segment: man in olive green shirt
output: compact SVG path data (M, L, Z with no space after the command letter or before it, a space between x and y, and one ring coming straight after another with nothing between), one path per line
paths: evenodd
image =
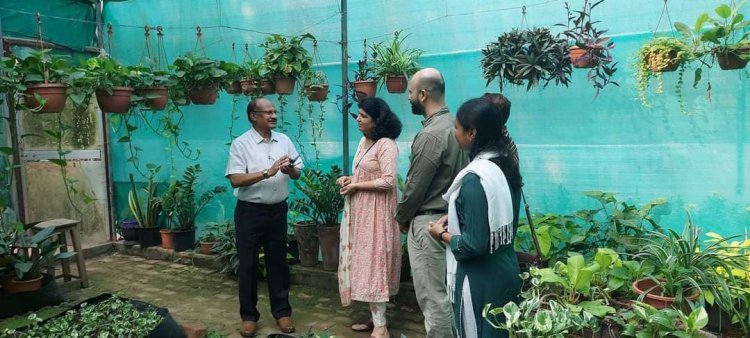
M447 213L448 204L442 197L459 171L468 163L468 156L459 146L454 136L454 118L450 115L444 99L445 91L444 79L439 71L433 68L426 68L418 72L411 78L409 86L409 100L414 114L424 116L423 129L416 135L412 144L409 170L402 198L398 205L395 218L403 231L408 231L408 251L417 301L425 317L426 336L442 338L454 336L452 327L453 319L445 282L446 274L445 245L431 236L428 231L428 223L438 219Z

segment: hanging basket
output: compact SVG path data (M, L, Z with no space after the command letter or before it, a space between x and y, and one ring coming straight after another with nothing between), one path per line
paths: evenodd
M373 80L367 80L363 81L354 81L354 88L358 101L367 97L371 97L375 96L376 88L376 82Z
M323 84L319 85L304 85L304 91L307 96L308 100L312 101L319 102L325 101L329 92L329 84Z
M258 82L259 81L255 81L252 79L241 80L240 83L241 89L243 94L247 95L251 95L260 93L260 86Z
M748 60L741 58L741 55L746 54L750 48L748 47L743 47L743 49L732 50L718 51L714 50L714 54L721 69L724 70L731 70L742 69L746 67Z
M679 66L681 62L677 57L678 52L672 49L667 56L661 56L657 53L649 53L646 57L646 61L650 70L653 72L671 72L676 70Z
M232 81L231 83L224 88L227 94L239 94L243 93L242 87L240 81Z
M23 93L27 95L25 99L26 106L36 113L59 113L64 109L67 97L67 86L59 83L41 83L35 84L27 85L27 90ZM36 99L35 94L43 97L46 101L45 105L40 108L41 104ZM38 108L40 110L34 110Z
M101 90L97 90L96 93L97 101L99 106L102 111L112 113L126 113L130 110L131 104L131 97L135 89L128 87L113 87L111 95L105 91Z
M199 85L189 90L189 97L192 102L197 105L208 105L213 104L216 102L218 95L218 86L215 84L203 87Z
M168 91L167 87L161 86L156 87L150 87L142 88L138 90L139 94L145 97L145 106L147 109L158 110L162 110L166 107L168 100Z
M576 46L570 46L569 50L570 54L571 64L576 68L592 68L598 65L598 59L587 49Z
M389 93L404 93L407 88L407 81L405 76L401 75L386 75L386 88ZM374 92L373 95L374 97Z
M289 95L293 93L294 87L296 83L296 79L292 77L274 77L274 84L276 92L280 95Z
M268 95L276 93L276 89L274 84L271 80L267 79L263 79L261 80L260 81L260 89L262 94L264 95Z

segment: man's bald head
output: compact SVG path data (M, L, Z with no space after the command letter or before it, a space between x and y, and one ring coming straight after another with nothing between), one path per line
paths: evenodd
M416 90L424 90L428 92L430 97L434 99L443 99L445 92L445 82L441 73L436 68L424 68L414 74L411 81L413 82Z

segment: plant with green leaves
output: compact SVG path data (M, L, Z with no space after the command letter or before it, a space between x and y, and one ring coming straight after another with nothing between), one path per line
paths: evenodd
M487 81L487 85L498 78L501 92L508 85L515 85L522 86L525 82L527 91L541 84L545 87L552 81L567 87L570 82L572 68L566 39L557 36L553 36L548 28L537 28L524 30L514 29L499 36L496 42L492 42L483 49L481 63L483 76Z
M671 308L659 309L644 303L638 302L632 306L632 310L623 314L625 321L623 337L649 338L666 337L695 338L707 337L700 331L708 324L708 316L703 306L695 308L688 316L679 310Z
M298 36L288 37L278 34L274 34L267 37L264 42L260 45L265 51L263 62L268 71L269 75L273 77L283 77L298 78L307 71L312 68L312 58L308 50L301 45L306 40L316 40L312 34L307 33Z
M304 194L304 198L294 200L291 204L290 209L306 217L315 223L316 226L329 226L339 224L339 215L343 209L344 203L344 199L341 195L336 181L342 174L342 170L337 166L332 166L331 170L326 173L320 170L314 169L304 169L304 173L300 179L294 182L295 187Z
M24 75L16 65L16 60L10 57L0 56L0 93L6 93L12 95L23 91L27 88L21 83ZM0 95L0 103L2 103L4 99L5 95Z
M174 72L180 86L188 91L198 88L201 89L213 89L217 88L224 82L228 72L222 68L222 62L188 52L187 54L176 58L173 63Z
M666 70L673 70L677 67L677 81L675 87L675 93L682 111L685 111L684 103L682 93L682 89L684 82L684 74L687 64L699 58L695 52L685 41L672 37L659 37L649 41L640 48L636 56L635 72L640 101L644 107L651 107L647 97L647 90L652 79L656 79L656 85L654 89L654 93L659 94L663 93L663 82L662 73Z
M239 86L239 81L245 79L247 71L244 67L234 62L220 61L220 68L226 72L223 82L221 86L224 90L228 92L232 92L235 88L232 86ZM241 94L241 89L240 92L234 94Z
M130 69L122 65L113 58L106 56L97 56L86 59L85 70L90 77L96 79L96 90L106 92L111 95L112 91L115 87L132 87L134 80Z
M56 259L63 259L72 257L76 252L56 252L59 246L57 242L57 235L53 233L54 227L48 227L33 234L33 235L23 230L23 225L19 223L17 227L16 235L11 246L13 249L14 270L16 275L15 279L21 281L26 281L35 279L41 277L41 268L47 266Z
M157 222L162 209L162 203L161 199L158 195L158 190L159 182L153 182L161 167L150 163L146 165L148 171L147 180L147 185L142 191L146 196L140 197L139 191L136 187L134 180L133 175L129 174L131 189L128 196L129 205L131 212L136 219L140 228L152 228L158 226ZM145 200L145 204L141 203Z
M385 79L388 76L403 76L407 78L417 72L420 68L417 61L423 53L421 49L405 47L404 42L409 35L401 35L401 31L395 31L393 39L389 42L381 42L371 46L373 58L373 63L372 70L377 78Z
M23 76L22 81L27 84L38 83L60 83L70 69L69 61L67 57L55 54L50 50L46 49L42 50L37 50L26 47L22 47L15 54L19 69Z
M199 163L186 168L181 178L173 182L166 191L162 197L162 201L164 209L169 212L168 217L170 221L175 221L175 226L170 228L177 230L191 230L195 228L195 221L197 217L204 208L213 198L227 190L225 186L217 186L204 192L198 197L196 190L197 186L198 177L202 170L201 170Z
M510 302L501 307L492 308L492 304L485 304L481 316L490 323L495 329L507 331L510 338L563 338L587 328L595 331L599 326L597 318L587 312L577 313L555 301L545 299L532 289L523 295L524 299L518 304Z
M701 297L710 304L716 304L729 313L735 314L734 301L732 290L738 284L733 275L718 272L746 268L745 263L722 253L721 243L714 243L702 249L699 244L699 232L688 212L688 219L681 235L670 229L667 234L659 232L649 232L642 237L639 242L640 249L633 257L641 261L644 265L649 264L655 268L654 273L646 276L654 281L660 290L662 296L673 297L678 304L684 301L685 295L693 292L700 291Z
M747 0L743 0L738 2L734 7L727 4L721 4L714 9L717 17L710 16L707 12L700 15L696 22L695 30L701 32L701 38L715 55L724 54L735 54L746 60L750 57L750 31L747 29L750 25L750 21L746 20L742 12L743 7ZM707 23L712 24L713 27L702 28Z

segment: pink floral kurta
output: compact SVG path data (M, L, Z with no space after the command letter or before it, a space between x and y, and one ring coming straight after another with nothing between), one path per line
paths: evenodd
M379 190L359 191L348 197L341 226L341 251L339 269L339 286L342 304L347 307L353 300L365 302L387 302L390 296L397 294L399 285L401 259L399 230L394 218L397 201L397 167L398 149L394 140L387 138L381 138L370 147L365 147L365 138L362 138L355 156L352 183L374 181Z

